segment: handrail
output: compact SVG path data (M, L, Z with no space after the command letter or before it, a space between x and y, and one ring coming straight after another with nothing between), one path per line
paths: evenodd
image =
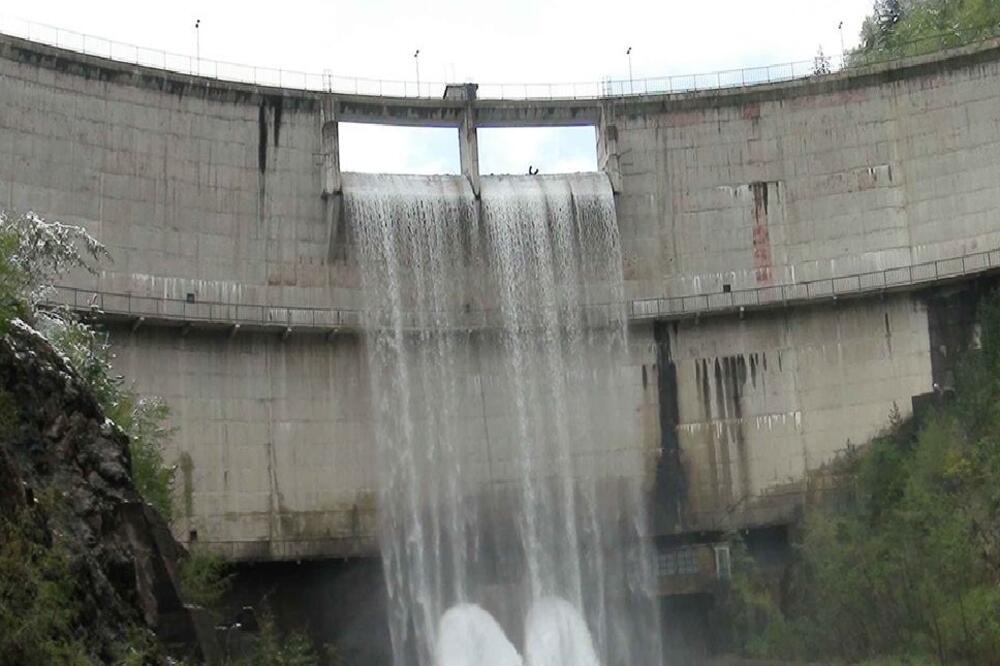
M909 287L972 275L1000 268L1000 248L956 257L849 275L795 283L692 295L630 300L624 304L624 314L629 320L638 321L694 316L815 301ZM190 322L271 327L287 329L353 330L361 327L364 313L357 309L330 307L287 306L179 299L101 291L61 285L55 287L49 304L66 306L79 311L94 311L108 315ZM587 321L607 321L621 316L623 303L602 303L585 306ZM473 328L499 325L498 312L478 310L466 314L459 326ZM405 313L406 328L418 328L436 313Z
M765 286L742 290L686 296L634 300L631 304L630 319L643 319L780 305L903 288L971 275L1000 268L1000 248L956 257L849 275L788 284Z
M86 54L122 62L218 80L311 91L383 96L441 98L448 82L397 80L337 75L328 69L321 73L282 68L256 66L206 58L136 45L15 17L0 15L0 33ZM821 55L796 61L699 73L640 78L608 78L598 81L550 83L478 83L477 97L485 99L588 99L729 89L801 79L894 60L896 55L876 60L864 59L854 62L849 53ZM982 37L982 26L973 26L976 36L966 46L997 36L999 26L990 26L989 38ZM933 39L940 39L941 35L930 35L913 42L914 44Z

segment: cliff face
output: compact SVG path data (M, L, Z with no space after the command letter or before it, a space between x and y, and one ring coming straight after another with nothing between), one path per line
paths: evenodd
M114 644L123 640L131 627L146 626L167 643L194 645L192 622L178 595L177 563L184 552L171 536L163 519L141 499L131 481L128 439L104 414L82 380L44 338L18 320L0 340L0 519L27 515L40 526L44 546L59 545L69 551L75 591L82 610L77 631L98 657L108 659Z

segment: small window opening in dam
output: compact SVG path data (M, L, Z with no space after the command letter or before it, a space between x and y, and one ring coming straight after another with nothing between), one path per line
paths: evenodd
M340 166L343 171L373 173L416 174L428 175L461 173L459 148L457 129L448 127L420 127L341 122L339 126L339 144Z
M553 127L483 128L478 129L478 143L481 174L525 174L536 171L542 174L588 172L598 171L596 129L592 126Z

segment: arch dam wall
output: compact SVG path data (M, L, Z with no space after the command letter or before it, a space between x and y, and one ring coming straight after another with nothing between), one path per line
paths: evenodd
M588 100L502 101L375 98L253 87L118 63L0 36L0 204L83 225L108 246L115 260L96 275L71 275L57 297L108 324L120 370L143 392L167 399L177 431L170 454L178 460L178 536L207 544L233 560L278 560L374 553L376 470L363 342L357 331L359 279L342 210L336 123L345 120L454 127L459 134L463 171L478 192L477 127L557 124L594 125L599 159L615 190L631 317L631 361L619 377L648 456L647 477L658 534L675 535L787 523L801 506L811 472L881 429L894 405L907 414L913 398L948 380L949 359L967 341L974 290L1000 262L1000 42L847 73L728 91ZM501 428L508 408L481 375L482 425Z

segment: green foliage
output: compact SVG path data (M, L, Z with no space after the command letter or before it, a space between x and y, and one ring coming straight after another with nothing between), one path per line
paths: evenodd
M173 469L164 459L163 450L172 433L165 425L169 415L167 407L156 398L142 399L126 387L123 379L114 372L108 338L66 309L40 306L52 279L74 269L94 272L94 263L109 256L107 250L80 227L47 221L30 212L22 215L13 214L0 210L0 336L13 318L20 317L31 321L37 328L68 361L88 386L109 418L129 436L133 482L140 494L168 520L172 517Z
M23 311L23 306L18 285L24 281L19 269L13 259L18 243L17 235L13 231L0 229L0 336L5 333L11 319L21 315Z
M955 399L942 404L915 427L896 418L890 430L874 440L864 452L840 462L850 481L845 505L814 510L807 516L793 571L779 610L777 595L762 588L753 570L735 566L733 584L727 598L735 645L748 655L809 660L838 659L852 663L1000 664L1000 295L985 299L980 311L981 348L968 353L957 373Z
M173 488L175 468L166 463L163 450L175 430L164 425L169 417L169 408L159 398L141 398L130 391L124 391L112 407L107 410L107 415L129 435L132 479L137 491L169 521L173 516Z
M196 547L191 550L188 558L182 562L180 574L181 582L181 593L185 602L208 608L216 606L231 586L232 576L228 574L225 562L220 557Z
M74 635L80 611L68 554L59 544L45 546L46 534L31 511L25 509L11 521L0 516L0 663L25 666L46 666L53 664L80 666L95 664L83 642Z
M112 352L106 336L91 326L80 321L70 313L57 308L37 313L36 319L39 329L66 358L86 383L101 405L105 413L129 438L132 480L138 492L169 521L173 515L173 483L176 469L166 463L163 451L174 431L166 425L170 409L158 398L141 398L125 386L124 379L115 373L112 364Z
M732 575L728 584L721 587L717 595L717 616L712 624L725 634L720 637L723 643L754 658L780 656L794 658L800 651L795 648L796 637L780 609L774 583L759 568L738 536L733 535L729 537Z
M113 653L110 662L96 653L79 630L85 625L87 591L69 549L60 539L59 532L47 525L56 513L69 513L65 498L46 493L33 507L21 509L13 516L0 515L0 666L95 666L101 663L112 663L118 666L142 666L152 663L162 663L162 650L149 630L136 625L122 627L123 638L111 646Z
M860 65L892 58L918 55L971 43L996 36L1000 33L1000 4L994 0L876 0L872 13L864 22L860 38L860 46L851 54L850 65Z
M309 640L301 632L290 632L283 635L276 626L273 615L265 609L259 616L259 630L253 641L253 649L249 655L231 662L231 666L318 666L319 658L315 653Z
M80 227L42 219L34 213L16 214L0 209L0 234L5 240L0 246L7 268L3 275L7 280L7 288L33 305L42 299L51 280L75 269L95 272L94 263L110 257L105 247Z

